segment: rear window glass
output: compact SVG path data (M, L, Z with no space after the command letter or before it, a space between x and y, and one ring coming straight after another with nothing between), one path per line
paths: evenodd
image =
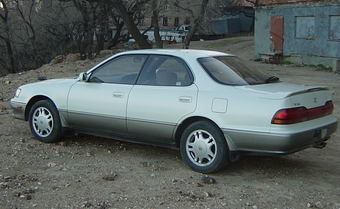
M251 66L243 60L237 57L229 56L218 56L214 57L199 58L198 61L205 70L210 76L212 78L216 81L222 84L231 85L235 85L239 86L244 85L250 85L263 84L268 82L268 76L263 72L258 70Z

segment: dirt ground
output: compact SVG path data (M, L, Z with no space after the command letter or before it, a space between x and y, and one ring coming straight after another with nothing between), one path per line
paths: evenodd
M9 101L13 96L16 88L23 84L37 81L38 77L56 78L74 76L99 62L99 59L46 65L38 69L0 78L0 208L193 208L244 208L248 209L267 208L340 208L340 130L336 132L328 142L327 146L322 150L312 148L289 155L277 157L264 157L244 156L238 161L230 164L224 170L208 176L216 180L212 185L201 180L204 175L191 170L182 162L179 151L175 150L128 143L80 134L58 143L44 144L34 139L27 122L13 119ZM340 120L340 75L330 72L315 70L315 67L301 67L293 65L273 65L253 61L254 37L237 37L228 39L215 41L193 42L190 48L210 49L235 54L251 62L269 74L279 76L281 81L307 85L323 85L330 87L335 107L334 114ZM178 44L165 46L169 48L182 47Z

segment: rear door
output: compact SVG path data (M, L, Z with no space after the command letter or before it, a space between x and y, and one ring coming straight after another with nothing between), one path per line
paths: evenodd
M69 124L73 127L80 128L84 128L88 130L119 133L123 134L127 134L126 123L126 107L129 94L135 83L139 73L143 65L147 58L147 55L124 55L111 60L94 70L87 82L81 81L78 82L70 89L68 101L68 110Z
M164 142L171 142L174 130L177 124L181 119L195 110L196 106L198 89L193 83L193 76L187 65L180 58L169 56L165 56L151 55L148 60L145 67L141 73L137 83L131 91L127 108L127 125L129 134L135 136L143 137L152 140L160 140Z

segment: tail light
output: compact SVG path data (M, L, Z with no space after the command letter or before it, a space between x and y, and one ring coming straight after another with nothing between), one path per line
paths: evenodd
M271 122L273 124L283 124L287 125L288 124L292 124L306 121L322 117L328 115L332 114L334 107L332 101L327 101L324 106L308 109L304 107L293 108L287 109L282 109L276 112Z

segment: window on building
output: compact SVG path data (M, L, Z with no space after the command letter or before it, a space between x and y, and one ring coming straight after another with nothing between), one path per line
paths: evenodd
M168 10L169 9L169 5L167 4L168 3L164 4L164 10Z
M140 18L139 21L139 23L141 26L145 26L145 22L144 18Z
M176 17L174 20L174 26L179 26L179 17Z
M315 17L296 17L295 32L295 36L296 38L305 39L314 39L315 37Z
M340 40L340 16L330 16L330 31L329 36L330 40Z
M163 17L163 26L168 26L168 17Z

